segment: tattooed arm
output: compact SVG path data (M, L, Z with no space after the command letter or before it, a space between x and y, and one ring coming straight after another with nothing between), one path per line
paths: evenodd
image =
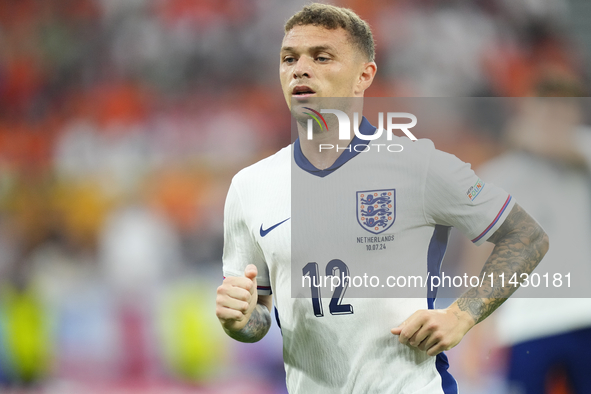
M246 267L244 277L226 277L221 286L218 287L216 301L216 314L225 332L231 337L239 341L248 343L257 342L265 336L271 325L271 320L270 311L272 307L272 297L268 295L258 295L256 279L257 271L256 266L251 264Z
M548 250L548 237L536 221L516 203L508 216L500 227L488 240L496 245L484 265L482 272L487 274L481 287L472 288L466 292L448 308L443 310L421 310L414 313L398 327L392 329L392 333L398 336L401 343L424 350L431 356L454 347L473 326L483 320L501 305L517 288L513 286L500 287L501 282L497 277L504 272L506 279L515 274L530 273L537 265ZM494 273L494 286L491 286L489 273Z
M530 274L547 252L549 245L548 237L544 231L530 215L516 203L509 215L501 226L488 240L496 245L480 273L487 273L487 278L482 287L470 289L455 302L460 310L469 313L476 324L485 319L519 288L512 285L503 287L497 277L502 274L509 278L516 273L518 278L523 273ZM494 287L490 283L490 273L494 273Z
M246 324L242 329L235 331L230 330L229 328L224 327L225 332L232 338L241 342L251 343L259 341L268 331L271 325L271 317L269 309L263 304L259 303L256 306Z

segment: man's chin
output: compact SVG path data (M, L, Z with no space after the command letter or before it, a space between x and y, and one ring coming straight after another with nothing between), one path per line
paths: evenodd
M290 110L293 117L299 122L306 122L307 119L311 119L309 113L312 112L308 109L310 104L311 103L301 102L294 102L294 100L292 100L291 104L291 108Z

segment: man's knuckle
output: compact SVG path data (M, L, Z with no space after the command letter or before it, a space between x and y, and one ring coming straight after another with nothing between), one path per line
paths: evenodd
M228 314L228 316L227 320L238 321L242 315L242 313L238 311L234 310L230 310Z
M216 314L218 318L225 320L228 320L231 316L231 311L226 308L222 307L218 307L216 310Z

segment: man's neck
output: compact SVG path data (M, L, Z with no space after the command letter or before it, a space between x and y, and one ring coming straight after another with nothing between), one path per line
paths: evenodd
M348 140L339 140L338 131L330 131L317 134L315 134L313 140L308 140L305 133L300 135L300 146L303 154L314 167L322 170L331 167L342 153L344 148L347 147L352 139Z
M306 159L315 167L321 170L331 167L351 142L355 136L353 130L350 130L350 138L347 140L339 139L339 131L338 127L330 127L329 130L324 130L318 133L314 133L312 140L307 139L307 131L302 125L298 123L298 132L301 150ZM363 117L359 116L357 127L361 124ZM353 120L353 115L349 118Z

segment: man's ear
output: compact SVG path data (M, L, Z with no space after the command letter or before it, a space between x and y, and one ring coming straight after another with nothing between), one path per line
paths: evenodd
M377 67L376 63L372 61L373 62L368 62L364 63L363 67L359 76L356 88L355 94L362 95L365 90L370 87L377 71Z

